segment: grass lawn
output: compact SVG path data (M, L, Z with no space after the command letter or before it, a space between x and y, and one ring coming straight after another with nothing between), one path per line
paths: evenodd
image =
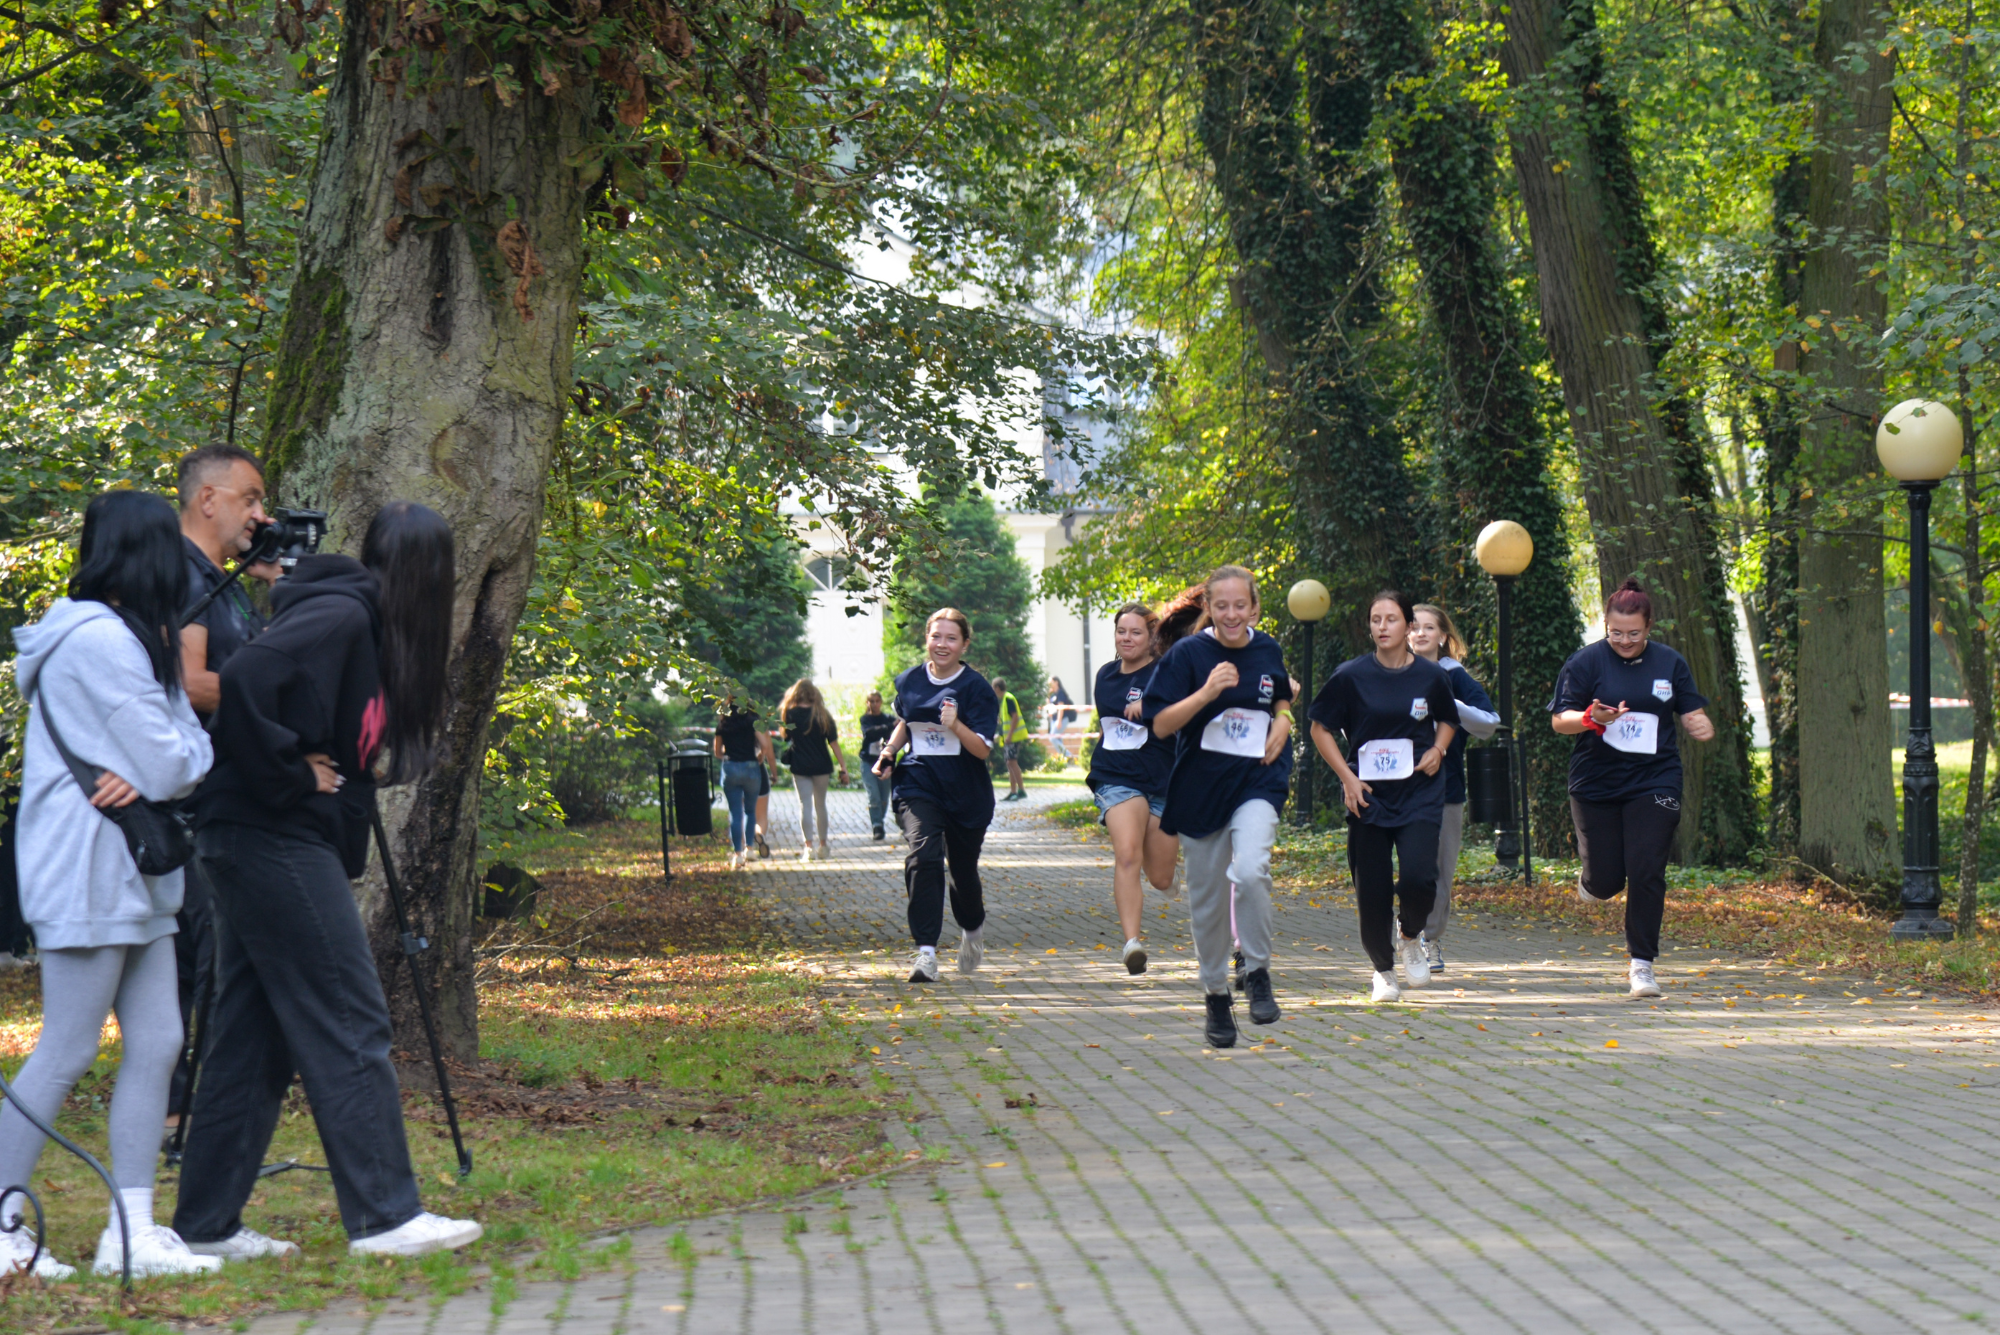
M485 946L480 1065L452 1074L476 1171L460 1182L440 1107L419 1087L430 1082L426 1065L405 1065L405 1115L427 1209L484 1221L487 1237L466 1253L411 1262L349 1260L327 1175L293 1170L264 1180L245 1213L250 1227L303 1244L302 1259L233 1266L216 1279L142 1281L121 1312L115 1280L0 1284L0 1331L29 1333L72 1327L156 1328L158 1322L228 1322L261 1308L314 1307L343 1296L374 1303L413 1293L445 1297L475 1282L489 1286L500 1311L518 1278L571 1273L617 1254L589 1240L619 1226L660 1223L774 1195L797 1193L878 1170L897 1160L880 1131L891 1109L888 1082L857 1064L865 1050L795 960L776 953L754 902L718 871L727 841L675 840L672 888L659 881L657 825L641 820L543 838L517 853L543 883L536 921L496 926ZM70 1156L51 1146L35 1177L56 1255L75 1265L91 1260L106 1206L101 1184ZM96 1065L72 1094L59 1127L101 1157L119 1043L111 1026ZM0 1058L11 1075L31 1049L39 1022L39 973L31 967L0 976ZM294 1091L269 1159L324 1162L305 1100ZM158 1217L171 1219L176 1181L162 1170Z

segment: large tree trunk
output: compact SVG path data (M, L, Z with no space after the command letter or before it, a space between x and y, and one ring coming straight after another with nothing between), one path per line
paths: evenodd
M1521 523L1535 540L1535 560L1514 591L1515 728L1529 755L1531 831L1543 856L1573 853L1566 780L1571 742L1554 735L1540 713L1564 661L1580 645L1580 623L1569 589L1571 556L1546 441L1540 429L1530 340L1514 302L1494 234L1494 131L1489 120L1465 99L1440 104L1422 82L1432 67L1429 32L1408 0L1350 0L1350 18L1363 64L1392 118L1391 153L1404 224L1422 272L1424 295L1443 350L1445 419L1440 436L1440 478L1449 522L1457 523L1438 578L1474 635L1476 670L1494 680L1492 585L1471 561L1472 539L1488 521L1505 518Z
M1807 867L1842 882L1881 882L1889 879L1897 856L1895 802L1884 766L1891 749L1880 511L1874 488L1873 425L1882 386L1875 345L1886 320L1886 297L1876 271L1882 262L1887 216L1880 172L1888 147L1893 57L1883 53L1873 0L1824 0L1814 54L1824 84L1816 110L1800 302L1807 333L1800 343L1800 368L1812 408L1803 429L1797 468L1800 496L1797 717L1800 796L1798 857Z
M1520 0L1505 8L1502 64L1511 84L1542 106L1570 110L1571 116L1518 117L1512 128L1513 157L1531 230L1546 342L1563 386L1605 595L1628 576L1638 576L1658 601L1658 637L1685 655L1717 727L1714 743L1683 748L1685 772L1679 854L1687 862L1741 863L1759 837L1750 771L1751 734L1735 650L1735 624L1718 552L1712 489L1685 401L1660 375L1672 335L1651 285L1657 277L1657 260L1618 101L1604 86L1592 0Z
M412 787L385 794L385 816L416 928L435 943L428 957L445 1042L461 1058L477 1055L477 1019L471 934L480 772L487 727L513 633L531 581L549 460L566 409L582 262L582 181L566 161L581 145L587 94L570 90L546 97L532 82L511 108L496 101L490 87L465 87L481 63L461 52L439 54L446 74L414 97L366 59L382 11L347 5L342 55L331 93L272 390L266 458L282 500L330 510L334 545L356 554L367 523L385 501L410 498L440 510L456 531L458 575L450 675L454 695L440 768ZM376 865L357 888L405 1047L421 1052L392 918Z

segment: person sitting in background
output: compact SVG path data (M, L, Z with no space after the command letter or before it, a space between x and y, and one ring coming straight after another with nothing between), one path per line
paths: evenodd
M1005 678L995 677L991 684L1000 702L1000 740L1009 781L1009 790L1004 800L1021 800L1027 797L1020 758L1022 749L1030 734L1023 709L1018 700L1007 690Z
M860 721L861 738L860 759L861 779L868 798L871 833L873 841L882 841L885 837L885 823L890 795L890 778L875 773L875 766L881 755L882 748L894 730L896 719L885 712L883 697L879 691L870 691Z
M817 830L817 851L822 861L830 856L827 804L828 781L837 764L841 783L846 781L845 760L839 746L837 724L810 678L801 678L785 693L780 709L787 749L785 760L791 770L800 805L800 821L803 843L802 860L812 861Z

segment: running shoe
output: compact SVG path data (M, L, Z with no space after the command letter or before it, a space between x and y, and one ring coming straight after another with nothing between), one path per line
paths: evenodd
M29 1267L30 1259L34 1258L32 1272L37 1278L48 1281L67 1280L76 1274L75 1268L58 1261L44 1248L37 1258L35 1236L24 1220L12 1232L0 1233L0 1275L6 1275Z
M913 967L908 979L912 983L934 983L938 980L939 972L935 952L919 950L916 955Z
M984 953L983 940L983 929L978 929L962 934L958 957L958 971L963 974L970 974L976 972L983 962Z
M801 862L810 863L814 858L814 851L811 845L807 844L801 851L800 858Z
M824 861L830 860L831 854L829 843L826 839L822 839L818 846L818 860Z
M156 1224L146 1224L131 1229L130 1270L134 1277L162 1275L210 1273L221 1270L224 1263L221 1257L194 1254L172 1229ZM120 1229L112 1224L101 1235L93 1269L97 1275L120 1274L125 1268L126 1253Z
M755 841L759 858L768 858L772 856L770 847L765 837L760 832Z
M1212 1048L1233 1048L1237 1039L1238 1030L1233 1016L1233 998L1228 994L1212 994L1205 995L1206 1010L1205 1038Z
M271 1238L246 1227L242 1227L233 1235L220 1241L186 1243L188 1250L199 1256L221 1257L225 1262L248 1259L284 1256L298 1253L301 1249L293 1242Z
M884 841L885 837L885 832L883 827L878 825L872 828L872 840L878 842Z
M414 1257L466 1247L483 1235L483 1228L477 1221L452 1219L421 1211L417 1216L392 1230L350 1242L350 1253Z
M1123 949L1122 960L1130 975L1138 975L1146 972L1148 961L1148 955L1140 941L1136 937L1128 940Z
M1371 993L1371 1003L1383 1003L1400 1001L1402 993L1392 972L1375 971L1373 975Z
M1268 968L1261 968L1247 974L1245 978L1245 989L1249 1003L1249 1015L1253 1024L1262 1025L1274 1024L1281 1016L1281 1010L1275 998Z
M1240 949L1233 949L1232 954L1232 986L1235 991L1243 991L1245 986L1244 971L1244 959Z
M1445 962L1440 943L1426 937L1423 941L1423 948L1430 972L1433 976L1442 974L1445 970Z
M1413 989L1425 988L1430 982L1430 968L1421 938L1402 938L1401 948L1402 962L1407 986Z
M1650 998L1662 996L1662 991L1655 979L1652 960L1631 959L1629 971L1629 996L1633 998Z

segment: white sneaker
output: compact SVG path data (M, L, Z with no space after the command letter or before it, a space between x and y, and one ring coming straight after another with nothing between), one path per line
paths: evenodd
M299 1253L300 1249L296 1243L269 1237L246 1227L241 1227L235 1235L219 1241L184 1243L188 1250L196 1255L222 1258L225 1262L258 1258L286 1256Z
M830 847L827 840L822 839L818 846L818 856L819 860L824 861L829 860L831 856Z
M1578 900L1586 904L1596 905L1607 902L1590 894L1585 889L1580 875L1576 887L1576 893Z
M390 1231L350 1242L350 1254L376 1254L415 1257L464 1247L479 1239L484 1229L477 1221L450 1219L423 1211L408 1222Z
M1414 989L1424 988L1429 985L1431 971L1421 938L1406 938L1401 940L1401 955L1407 986Z
M933 983L937 981L939 973L935 952L919 949L916 953L912 970L907 981L915 983Z
M1371 1002L1376 1003L1394 1002L1401 999L1402 992L1392 973L1377 971L1373 974L1371 994Z
M1634 958L1630 961L1629 976L1629 996L1633 998L1648 998L1661 996L1662 992L1654 977L1653 962Z
M1432 976L1445 972L1445 963L1441 947L1441 943L1426 937L1423 941L1423 949Z
M36 1247L34 1236L24 1219L12 1233L0 1233L0 1274L7 1274L27 1267ZM34 1261L32 1272L36 1277L46 1281L68 1280L76 1274L75 1268L57 1261L47 1250L43 1250L39 1258Z
M810 863L813 859L813 850L811 846L807 845L802 849L800 861Z
M224 1263L222 1257L194 1254L173 1229L152 1223L132 1229L130 1267L133 1276L212 1273L221 1269ZM93 1269L97 1275L113 1275L122 1273L124 1256L119 1228L110 1225L101 1235Z
M1128 940L1123 948L1122 961L1131 976L1145 973L1148 965L1148 955L1141 941L1137 937Z
M962 934L958 957L958 971L963 974L970 974L976 972L984 961L983 929Z

